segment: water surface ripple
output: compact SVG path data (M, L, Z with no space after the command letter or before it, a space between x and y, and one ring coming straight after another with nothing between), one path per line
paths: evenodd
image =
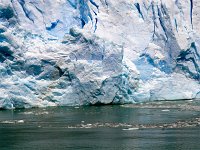
M0 150L24 150L28 149L51 150L75 149L88 150L100 149L119 150L141 150L139 149L157 150L186 149L199 150L200 134L200 101L179 101L177 102L157 102L140 104L109 106L71 107L60 107L42 108L13 110L4 110L0 111Z

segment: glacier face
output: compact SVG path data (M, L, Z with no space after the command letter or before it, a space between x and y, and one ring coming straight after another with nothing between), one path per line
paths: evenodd
M142 102L146 101L161 100L200 99L200 1L186 0L72 0L0 0L0 84L0 108L10 109L15 108L43 107L47 106L68 105L109 104Z

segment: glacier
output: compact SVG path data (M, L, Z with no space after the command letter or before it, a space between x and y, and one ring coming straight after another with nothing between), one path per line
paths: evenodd
M99 104L113 104L136 103L158 100L185 100L189 99L200 100L200 0L95 0L0 0L0 109L28 108L35 107L58 106L94 105Z

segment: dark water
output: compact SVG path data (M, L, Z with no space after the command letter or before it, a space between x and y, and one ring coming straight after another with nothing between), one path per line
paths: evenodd
M77 149L84 150L102 150L106 149L111 150L187 150L200 150L200 114L199 103L193 102L178 102L176 103L158 103L138 105L112 106L72 107L62 107L38 109L0 111L0 150L66 150L68 149L73 150Z

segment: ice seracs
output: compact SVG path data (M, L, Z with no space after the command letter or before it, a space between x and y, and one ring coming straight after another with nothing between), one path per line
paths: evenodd
M200 39L199 13L200 5L200 0L193 1L185 0L180 1L168 0L117 0L53 0L39 1L29 0L0 0L0 76L1 80L0 85L0 108L10 109L19 108L41 107L63 105L72 105L77 106L81 105L102 104L131 103L158 100L200 99L200 51L199 49Z

